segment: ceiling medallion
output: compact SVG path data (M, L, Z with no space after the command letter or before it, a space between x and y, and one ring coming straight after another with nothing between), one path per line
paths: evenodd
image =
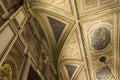
M90 37L91 45L95 50L102 50L106 48L109 44L111 41L111 37L110 30L108 30L108 29L104 27L99 27L101 28L98 28L92 33Z
M96 71L96 80L107 80L111 75L111 69L108 67L104 67L99 69Z

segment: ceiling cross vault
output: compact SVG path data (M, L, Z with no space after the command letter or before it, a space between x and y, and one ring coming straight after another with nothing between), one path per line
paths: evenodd
M44 31L42 31L38 28L39 31L41 35L41 37L44 32L44 36L42 38L46 40L50 49L50 52L54 61L59 76L59 80L119 80L120 69L118 68L120 67L119 56L120 55L119 50L119 28L120 24L118 23L120 19L120 0L27 0L27 5L28 9L32 16L34 16L39 23L41 28ZM107 68L106 66L103 62L103 61L107 64Z

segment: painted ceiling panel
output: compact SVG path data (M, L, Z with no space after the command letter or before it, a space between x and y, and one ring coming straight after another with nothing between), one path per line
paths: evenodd
M69 64L65 65L66 68L70 78L71 78L73 74L77 68L77 67L73 65L67 65Z
M94 49L98 50L102 50L102 49L106 48L111 41L110 36L111 38L110 31L106 28L102 27L97 29L92 33L91 38L91 45Z
M50 23L52 29L56 39L56 41L58 41L66 25L63 23L53 18L49 17L48 18L48 19Z
M62 73L62 76L65 77L63 80L76 80L85 77L83 78L87 80L86 77L87 77L86 74L84 74L78 78L79 77L75 75L79 75L80 70L82 74L84 71L85 68L86 70L84 61L81 51L82 53L81 49L79 39L80 41L79 27L77 28L75 28L69 35L64 45L59 58L59 62L58 66L60 66L59 68ZM65 66L66 70L64 70L60 67ZM66 73L70 74L68 75L67 77ZM64 76L65 74L66 76Z
M62 52L60 57L61 61L67 59L71 59L82 60L82 56L80 50L79 43L76 31L75 31L72 33L71 34L65 44L64 49L63 47L63 52Z
M19 46L17 42L16 42L11 49L9 53L5 59L3 63L4 64L9 64L11 66L12 70L12 75L11 73L12 77L12 80L20 80L18 78L20 77L22 69L23 69L24 64L25 60L25 56L23 52L22 52L20 47ZM9 72L9 69L6 69L7 72ZM1 78L4 79L6 78ZM9 75L10 75L10 74L9 73Z
M119 5L118 1L120 0L74 0L72 1L76 3L75 4L71 4L71 0L35 0L33 1L38 1L41 3L38 5L34 6L34 10L38 11L38 15L43 21L46 26L45 27L47 26L46 31L48 31L49 39L51 38L51 42L53 41L53 48L55 47L55 49L61 47L58 51L56 49L55 55L56 53L59 57L58 65L58 69L60 72L60 80L110 80L114 80L111 75L110 70L117 78L118 72L116 68L118 68L117 60L118 60L118 45L117 31L118 27L117 26L117 17L116 13L114 14L113 15L114 10L118 10L116 9L111 8ZM66 12L70 12L69 13L73 12L71 8L72 5L76 6L76 13L78 13L72 16L76 16L78 17L73 19L70 15L66 14ZM80 27L79 34L76 28L76 24ZM108 67L106 69L106 65L101 61L105 61ZM60 43L63 42L63 43L62 47L57 44L62 44ZM54 44L56 38L57 43ZM66 23L70 23L70 26L68 24ZM48 26L52 26L48 28L47 30ZM68 18L69 19L71 20L69 22ZM108 14L106 13L108 10ZM45 15L45 17L41 16ZM49 9L50 6L50 11ZM63 11L58 11L61 10ZM52 16L54 17L49 17Z
M116 39L115 34L116 36L115 29L117 28L114 24L115 24L113 19L112 21L113 21L113 25L111 24L110 24L111 22L111 18L112 20L115 15L112 15L111 16L104 18L100 20L88 23L85 24L83 28L85 36L84 36L86 40L85 43L86 47L85 50L87 51L86 54L88 57L88 66L90 71L90 75L91 75L93 80L95 80L97 78L99 80L111 80L110 73L111 75L110 71L111 69L111 72L114 74L119 72L116 69L115 71L115 67L117 67L116 62L117 55L115 51L116 51L115 45ZM105 64L102 62L105 62L109 68L105 68ZM108 22L103 22L106 20L108 21ZM91 26L91 27L86 26L88 25ZM114 18L115 20L116 18L114 17ZM110 22L109 24L109 22L109 20ZM94 22L94 26L93 24ZM116 75L115 76L116 78Z
M96 79L99 80L108 80L106 79L110 78L111 74L111 69L107 67L103 67L103 68L98 69L96 73Z

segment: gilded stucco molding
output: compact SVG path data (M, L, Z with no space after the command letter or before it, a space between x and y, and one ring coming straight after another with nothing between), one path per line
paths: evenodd
M91 14L92 13L100 12L103 11L111 9L111 8L119 6L119 0L103 0L105 1L97 0L84 0L86 1L82 0L78 1L76 0L77 4L77 7L79 11L78 14L79 12L79 17Z
M98 10L98 12L89 14L90 15L82 16L80 18L80 23L91 22L95 20L98 20L103 18L106 17L113 15L115 13L119 13L120 11L120 6L112 8L111 9L105 10L99 12Z

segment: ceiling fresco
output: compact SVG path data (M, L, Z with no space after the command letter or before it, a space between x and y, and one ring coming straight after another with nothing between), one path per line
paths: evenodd
M65 44L66 44L65 47L63 46L64 47L63 52L59 55L61 55L60 58L62 60L68 59L72 59L83 60L82 56L79 45L78 37L76 31L71 34L73 35L70 35L70 39L69 37L67 41Z
M104 67L102 68L97 70L96 73L96 80L106 80L111 76L111 72L110 68L106 67Z
M63 80L75 80L79 79L78 80L83 77L85 80L86 80L85 78L87 75L85 64L86 64L85 61L85 57L83 55L84 51L82 51L83 48L79 45L82 45L82 43L78 41L81 40L79 31L79 27L76 28L69 34L69 36L66 41L64 46L63 47L63 48L60 54L59 59L58 69L60 69L59 72L61 72L63 77ZM85 73L84 75L81 73ZM62 70L66 69L65 70L65 71ZM83 75L78 75L81 74Z
M84 25L84 32L86 40L89 39L89 41L84 41L86 45L86 49L87 53L85 54L90 58L88 58L90 73L95 72L92 74L94 74L93 76L91 75L94 79L97 78L99 80L110 80L112 79L110 71L111 69L111 72L115 74L115 73L119 73L115 70L115 67L117 63L116 59L119 57L115 56L119 53L116 53L115 43L113 41L117 40L116 39L115 35L118 35L115 33L116 27L113 23L113 25L108 22L104 22L103 20L108 19L112 19L110 18L115 19L115 17L114 16L114 14L112 17L110 16L109 18L105 18L97 21L93 23L92 22ZM91 28L87 30L87 25L93 25L93 24L95 25L91 27ZM108 68L105 68L105 64L102 62L105 62L107 64ZM85 27L86 25L86 29ZM103 73L107 73L105 74ZM103 74L104 74L103 76L102 74ZM100 37L101 36L103 37ZM105 75L107 75L105 76L104 75ZM103 77L100 77L101 76Z
M77 68L77 67L73 65L67 65L69 64L65 65L66 68L70 78L71 78L73 74Z
M101 50L107 47L111 40L110 32L107 28L101 27L97 29L92 33L92 34L90 38L91 40L91 45L94 49L99 50Z
M41 37L45 36L49 45L49 47L51 47L48 51L53 54L54 58L55 58L56 68L57 71L59 76L59 80L114 80L118 80L120 72L118 69L119 65L119 37L118 39L119 34L119 30L118 25L120 14L119 15L120 9L120 1L118 0L28 0L27 6L29 7L29 12L37 19L40 24L35 26L38 26L39 33Z
M48 19L49 21L55 36L56 40L57 41L58 41L60 36L64 29L65 26L67 26L63 23L50 17L48 17Z

